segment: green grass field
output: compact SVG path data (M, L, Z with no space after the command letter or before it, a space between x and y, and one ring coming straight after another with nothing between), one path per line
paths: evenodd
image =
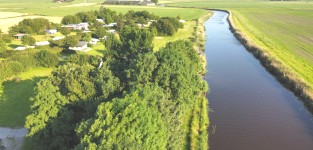
M249 39L255 43L274 58L281 62L289 70L295 74L297 79L302 80L309 85L308 89L313 93L313 32L312 28L313 22L313 2L259 2L243 1L235 2L225 1L227 2L216 1L212 2L208 1L204 2L181 2L173 3L174 6L189 7L214 8L215 9L226 9L231 11L233 16L234 22L237 28L248 36Z
M34 93L35 83L51 74L52 68L36 68L38 69L33 69L16 76L16 78L20 78L20 81L14 80L10 80L3 82L0 86L0 126L7 127L23 127L25 120L26 116L30 113L30 103L29 99Z

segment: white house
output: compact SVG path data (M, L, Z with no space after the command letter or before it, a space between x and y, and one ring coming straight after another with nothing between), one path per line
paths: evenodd
M65 36L56 36L51 39L54 41L60 40L65 38Z
M70 50L78 51L85 52L89 51L88 45L87 47L88 42L83 41L79 41L74 47L69 47Z
M184 20L179 20L179 22L183 23L187 22Z
M13 50L19 50L17 51L25 50L27 48L23 46L18 46L20 47L17 47Z
M102 19L96 19L98 22L103 23L104 23L104 20Z
M36 42L35 45L38 46L43 46L51 44L47 41L43 41L41 42Z
M107 38L107 36L105 36L101 38L98 39L101 39L106 40Z
M89 24L87 23L81 23L77 24L71 24L60 26L63 27L76 30L88 30Z
M55 29L49 29L51 30L47 30L45 31L49 34L53 34L57 33L57 30Z
M117 23L109 23L111 24L106 24L102 26L104 27L113 27L117 25Z
M115 34L116 32L117 31L113 29L111 30L107 30L108 33Z
M89 43L94 45L95 44L96 44L101 40L93 38L92 38L90 42L89 40Z

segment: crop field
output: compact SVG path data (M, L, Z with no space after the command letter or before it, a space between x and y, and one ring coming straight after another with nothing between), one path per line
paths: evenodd
M303 81L309 85L308 90L313 92L313 32L312 28L313 20L313 2L235 2L217 2L219 1L212 2L209 1L205 2L181 2L173 3L172 5L184 7L199 7L203 8L226 9L231 11L233 16L234 22L239 29L247 35L250 40L251 40L273 57L282 63L287 68L293 72L298 79Z
M22 73L15 78L21 78L18 80L10 80L3 82L0 86L0 126L9 127L22 127L25 121L25 117L30 114L30 103L29 98L33 95L34 91L35 83L41 79L51 74L52 68L38 68Z
M7 12L0 12L0 28L2 32L7 32L9 28L10 27L17 24L24 19L29 18L33 19L34 18L39 18L39 17L48 19L49 20L52 22L56 23L60 23L62 18L62 17L44 16L32 15L28 15L25 13Z

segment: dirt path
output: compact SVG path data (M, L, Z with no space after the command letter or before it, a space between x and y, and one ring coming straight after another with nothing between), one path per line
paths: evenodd
M10 128L6 128L0 127L0 149L4 147L5 149L6 150L20 150L22 145L23 145L24 139L24 138L28 132L29 131L25 128L15 129Z

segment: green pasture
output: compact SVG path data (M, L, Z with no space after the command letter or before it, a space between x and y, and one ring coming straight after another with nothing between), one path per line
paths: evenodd
M177 2L170 4L174 6L208 8L221 9L226 9L231 11L233 16L234 21L237 27L249 37L254 42L260 47L269 53L273 57L281 62L286 67L296 74L298 79L302 80L309 84L309 88L313 93L313 32L312 28L313 22L313 2L261 2L241 1L237 2L231 1L211 1L201 2Z
M51 74L52 68L36 68L38 69L33 69L16 76L14 79L2 82L0 86L0 126L9 127L23 127L25 120L26 116L30 114L30 103L29 99L34 93L35 83Z

